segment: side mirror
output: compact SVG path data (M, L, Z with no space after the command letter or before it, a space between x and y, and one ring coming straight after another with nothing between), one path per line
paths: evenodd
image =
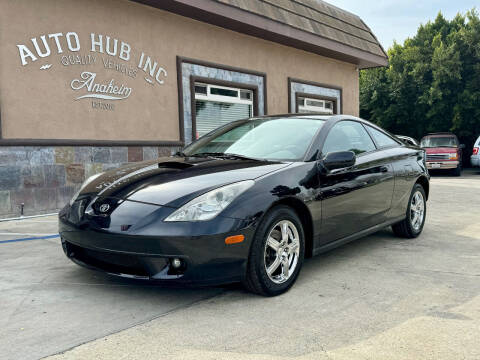
M326 155L322 161L323 165L326 169L330 171L354 166L356 161L356 156L354 152L350 151L343 151L339 152L333 152Z

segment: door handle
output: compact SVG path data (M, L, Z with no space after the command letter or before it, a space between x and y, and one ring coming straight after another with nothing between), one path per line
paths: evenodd
M388 172L389 170L387 166L382 166L380 169L381 172L384 173Z

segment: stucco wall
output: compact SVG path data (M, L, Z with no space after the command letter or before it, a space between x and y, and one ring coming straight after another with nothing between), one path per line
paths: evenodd
M335 85L343 88L343 113L358 115L358 73L354 65L331 60L320 56L226 30L125 0L41 0L0 0L0 101L3 138L129 140L179 140L179 128L176 65L176 57L181 56L233 66L266 73L268 88L268 114L286 113L288 109L288 77ZM128 99L100 102L114 105L114 110L93 109L91 98L75 99L86 94L85 89L74 91L70 83L85 71L96 73L96 82L108 83L111 79L132 89ZM105 47L106 36L117 39L119 52L122 40L131 46L129 61L97 52L91 52L91 33L104 35L103 42ZM45 34L52 54L33 62L27 57L23 67L17 46L23 44L36 55L31 39L35 37L43 50L41 35ZM160 84L137 67L142 51L168 72L166 78L162 72L159 77L165 84ZM96 63L89 65L62 65L63 55L96 55ZM105 67L103 60L110 60L138 71L133 77ZM65 36L69 31L78 34L81 49L74 53L68 49ZM59 54L54 38L47 38L52 33L63 33L59 40L63 52ZM47 69L39 69L46 64L53 65ZM153 79L153 85L144 78Z

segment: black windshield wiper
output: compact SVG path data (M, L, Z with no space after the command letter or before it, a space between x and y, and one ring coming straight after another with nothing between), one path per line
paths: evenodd
M211 157L225 159L234 159L245 160L262 161L266 161L263 159L259 159L246 156L238 154L229 153L213 152L201 152L203 153L198 153L190 155L190 156L195 157Z
M220 157L224 154L223 153L217 152L200 152L202 153L198 153L187 155L190 157Z
M254 158L243 155L230 153L225 153L224 156L235 159L246 160L263 161L267 161L264 159L258 158Z

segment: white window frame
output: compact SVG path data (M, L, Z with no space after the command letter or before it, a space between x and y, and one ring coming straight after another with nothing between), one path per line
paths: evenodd
M331 100L312 98L307 97L303 97L303 105L300 100L299 98L298 109L298 113L316 113L320 112L321 113L325 113L325 115L332 115L334 114L334 110L335 102ZM311 101L320 102L323 104L323 107L317 106L307 105L307 101ZM325 106L326 101L327 102L331 103L331 108L329 109L325 107Z
M254 116L253 115L254 107L254 94L253 90L247 89L229 87L210 84L199 82L195 82L194 87L199 86L207 86L207 93L206 95L195 92L195 100L209 101L212 102L228 103L243 104L250 105L250 117ZM211 93L212 88L222 89L234 91L238 93L237 97L212 94ZM250 100L245 99L241 99L241 91L250 93Z

